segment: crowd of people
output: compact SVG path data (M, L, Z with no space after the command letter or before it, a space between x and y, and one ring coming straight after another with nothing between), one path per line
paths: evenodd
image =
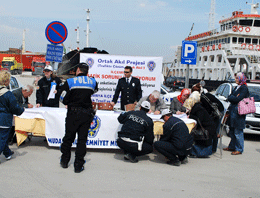
M173 98L169 109L165 104L162 98L160 98L160 93L156 90L152 92L149 96L142 97L137 103L135 107L135 111L130 111L122 114L118 117L118 121L123 125L121 131L118 132L118 137L117 144L124 152L124 159L129 160L134 163L138 162L137 156L148 154L153 151L153 147L168 159L167 164L179 166L188 162L187 156L194 158L206 158L217 151L218 141L222 118L226 112L223 105L214 95L210 93L199 83L192 86L191 90L186 88L182 90L180 95ZM249 96L245 75L242 73L238 73L235 78L238 86L233 90L227 101L231 103L227 111L230 115L230 121L226 123L229 124L231 141L228 147L222 150L232 151L231 155L238 155L243 153L243 130L245 127L245 115L239 115L237 110L238 104L241 100ZM195 140L183 121L174 115L186 114L188 118L196 120L197 124L197 129L202 129L208 131L208 139ZM150 139L154 139L151 119L146 115L150 113L157 114L161 114L164 121L163 130L163 134L158 141L154 142ZM202 84L206 85L202 78Z
M117 145L124 151L124 159L136 163L138 162L138 156L149 154L155 149L168 159L167 164L177 166L188 163L188 157L208 157L217 150L217 147L222 117L225 114L223 104L213 95L207 92L200 83L193 85L191 90L186 88L182 90L180 95L173 98L169 109L166 105L164 101L160 96L160 91L154 90L149 96L142 96L140 80L131 76L132 72L132 67L126 66L124 71L125 77L119 79L111 105L115 105L121 91L121 109L124 110L126 104L135 104L135 110L121 113L118 118L118 122L122 124L122 128L118 133ZM65 134L61 146L61 157L60 164L62 168L67 168L71 157L71 147L77 133L78 139L75 155L74 170L77 174L84 170L86 150L87 132L95 115L95 112L92 107L91 95L95 93L98 89L98 85L94 78L88 77L88 65L84 63L79 63L76 69L76 77L68 79L62 84L60 79L53 74L53 68L47 65L44 70L45 76L38 81L36 89L36 107L59 107L59 99L66 105L68 110L65 125ZM30 84L11 93L7 88L10 81L10 73L6 71L0 71L0 155L2 151L8 161L13 153L8 146L8 141L13 141L14 130L13 123L13 115L21 115L25 108L33 108L32 104L28 103L28 97L33 93L34 89ZM242 73L236 74L236 82L238 86L234 89L228 99L231 104L228 109L229 113L229 121L231 142L228 147L223 149L226 151L232 151L231 155L238 155L243 153L244 147L243 130L245 127L245 116L238 114L237 110L238 102L250 95L246 83L246 76ZM197 128L203 128L209 132L209 137L205 140L194 140L193 137L184 121L173 115L186 114L188 118L196 120L197 124ZM154 124L152 120L149 116L150 113L157 115L161 114L161 118L165 122L163 126L163 134L158 141L154 141ZM214 104L222 116L216 116Z

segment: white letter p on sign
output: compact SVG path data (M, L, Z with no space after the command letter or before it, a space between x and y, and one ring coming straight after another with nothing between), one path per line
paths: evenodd
M185 51L184 57L187 57L188 55L188 53L193 53L194 51L194 46L190 44L185 44L185 49L184 53Z

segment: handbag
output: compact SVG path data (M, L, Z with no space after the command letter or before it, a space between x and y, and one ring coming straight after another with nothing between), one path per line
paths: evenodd
M216 103L211 103L211 107L215 110L213 110L211 115L214 119L215 118L221 119L223 116L224 115L220 112Z
M191 132L190 134L192 135L194 140L208 140L209 138L209 134L208 130L205 130L201 124L199 119L198 118L198 122L200 126L200 128L194 127Z
M244 115L252 113L255 113L256 111L255 102L253 97L248 97L250 98L245 98L238 103L238 114L240 115Z
M212 102L205 94L202 94L201 97L202 97L206 100L213 110L211 114L209 115L214 118L221 119L223 116L223 114L219 111L217 103Z

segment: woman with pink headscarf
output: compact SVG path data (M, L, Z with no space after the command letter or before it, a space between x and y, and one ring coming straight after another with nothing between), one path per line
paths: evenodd
M245 98L249 97L249 93L248 88L246 82L246 77L243 73L239 72L235 77L235 80L237 85L232 92L228 97L228 101L230 102L230 105L228 109L229 113L230 114L228 124L230 129L230 133L231 140L228 147L223 149L223 150L228 151L232 151L231 155L238 155L243 153L244 147L244 137L243 130L245 127L245 121L246 115L239 115L238 112L238 103Z
M174 114L181 114L186 113L186 109L187 108L183 107L183 104L187 98L188 98L190 94L190 90L186 88L182 90L180 95L177 95L179 96L173 98L172 103L171 101L170 109L173 113Z

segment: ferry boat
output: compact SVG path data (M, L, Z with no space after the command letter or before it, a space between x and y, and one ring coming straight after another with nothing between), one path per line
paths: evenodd
M241 71L245 73L250 80L254 80L259 77L260 71L260 16L257 10L259 3L251 3L251 14L246 14L242 11L233 11L231 17L219 20L220 28L209 31L188 37L184 40L189 41L197 41L197 61L196 65L190 65L189 70L189 84L192 85L198 82L203 78L210 89L216 88L221 83L234 79L234 74ZM187 66L181 64L181 46L178 46L176 58L169 68L172 72L172 76L185 77ZM164 63L165 66L170 63Z

